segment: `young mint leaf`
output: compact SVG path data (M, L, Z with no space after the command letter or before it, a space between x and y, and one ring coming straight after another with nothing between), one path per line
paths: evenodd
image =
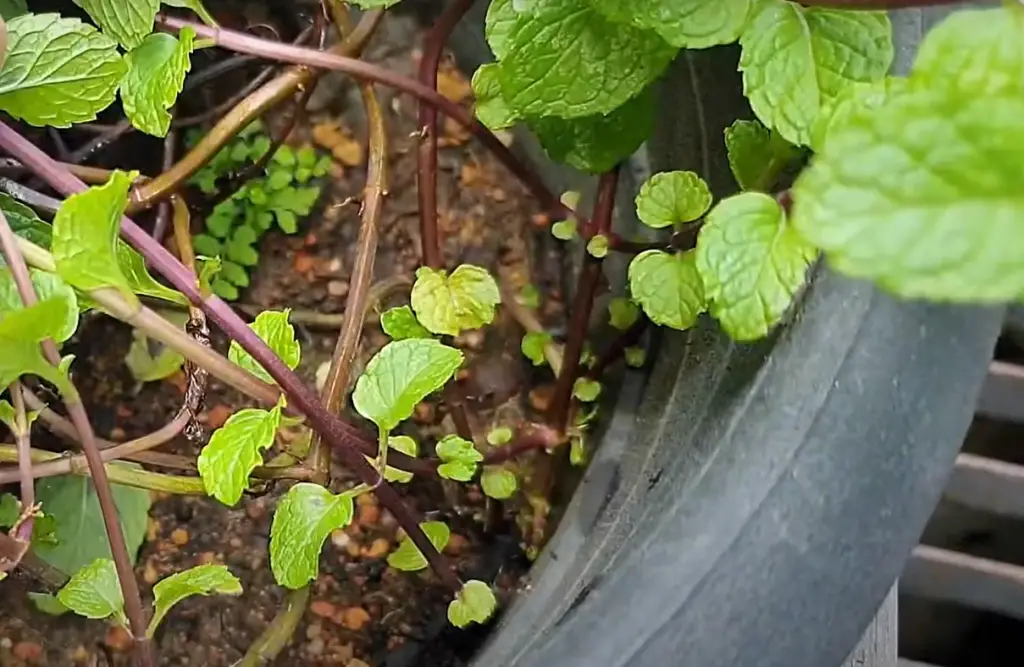
M145 261L141 255L121 239L116 239L116 256L118 264L131 289L135 294L143 295L181 305L189 305L189 300L181 293L166 287L154 279L147 269Z
M696 251L696 265L704 284L705 294L711 313L733 339L741 341L755 340L766 335L782 317L788 308L796 291L803 285L808 267L817 254L816 249L800 237L787 221L784 211L774 198L761 193L748 192L722 200L708 215L706 224L700 230Z
M292 176L288 171L281 169L271 171L266 181L268 190L279 190L288 186L292 181Z
M608 237L602 234L596 234L587 242L586 249L588 254L595 258L600 259L604 258L609 253L610 242Z
M255 266L258 262L259 257L257 251L249 245L245 245L233 242L228 244L227 249L227 258L236 263L246 266Z
M646 350L642 347L627 347L624 351L624 358L627 365L633 368L639 368L643 367L646 361Z
M184 357L178 352L170 348L153 342L139 329L132 329L133 339L125 358L125 362L134 378L139 382L152 382L161 380L174 374L181 368L184 362ZM154 351L151 346L156 348Z
M389 566L400 571L413 572L425 569L429 564L425 557L407 535L401 541L397 549L388 556L387 561ZM450 529L444 522L423 522L419 526L435 549L440 552L446 547L450 537Z
M19 236L45 249L50 249L52 238L52 229L51 225L41 220L32 209L5 193L0 193L0 207L15 235ZM4 265L3 259L0 257L0 266Z
M573 395L579 400L583 402L593 402L597 400L600 395L602 387L599 382L585 377L581 377L574 380L573 391Z
M114 562L109 559L101 558L93 561L73 574L70 580L57 594L57 601L75 613L90 619L100 620L113 616L120 625L127 626L127 621L123 608L124 602Z
M450 622L456 627L464 628L474 622L481 624L485 623L493 614L497 607L497 601L493 592L486 583L475 580L470 580L464 584L454 600L449 605L447 614Z
M669 171L655 174L642 185L635 201L638 216L643 223L650 227L658 229L681 223L690 222L699 218L707 211L711 204L712 198L709 188L702 178L694 172L684 171Z
M803 7L788 0L760 0L754 5L740 40L742 47L740 65L743 75L745 92L756 115L765 125L776 130L787 140L800 146L810 143L810 127L827 101L852 82L868 82L880 79L887 73L894 54L889 18L885 12L849 11Z
M42 559L65 574L72 575L96 559L108 559L112 557L94 484L88 476L63 475L36 480L37 502L41 503L52 523L52 538L40 541L36 535L33 541L33 551ZM151 496L147 490L113 484L112 488L118 515L129 553L133 562L146 535Z
M222 269L221 274L223 278L231 283L240 287L247 287L250 283L249 275L245 268L233 262L225 261L222 265Z
M456 335L465 330L475 329L492 322L496 306L501 300L498 287L493 277L485 269L472 265L464 264L457 267L449 277L446 271L420 267L416 273L416 280L411 291L411 305L420 323L427 329L436 334Z
M493 429L486 435L487 443L495 447L507 444L511 441L514 435L512 429L506 426L501 426Z
M621 297L615 297L609 303L608 308L610 316L610 323L612 327L623 331L628 329L638 320L640 313L640 309L634 302L627 298Z
M551 227L552 236L563 241L568 241L576 239L578 224L575 218L555 222Z
M54 217L52 250L58 274L71 285L86 292L105 287L116 287L133 303L137 302L132 286L122 270L118 258L117 248L120 222L126 208L129 189L138 172L114 171L107 183L72 195L64 201Z
M301 588L316 577L319 567L319 558L324 540L332 531L346 526L352 521L353 509L352 496L343 493L336 495L318 485L304 482L294 485L279 503L272 522L270 546L270 558L272 571L278 584L290 589Z
M411 338L431 338L433 334L420 324L412 310L409 306L398 306L385 311L381 316L381 323L383 331L395 341Z
M193 237L193 246L195 251L200 254L210 257L217 257L222 254L223 248L220 242L211 236L204 234L200 234Z
M914 88L893 96L878 108L853 110L840 127L833 126L823 149L794 184L792 224L803 237L824 251L831 265L840 273L872 280L885 289L902 296L943 301L989 303L1018 300L1024 292L1024 264L1019 261L1018 245L1023 242L1019 221L1024 218L1024 192L1020 187L1020 166L1024 160L1024 97L1010 89L984 96L953 88Z
M214 27L218 25L216 21L203 4L201 0L163 0L163 4L171 6L190 10L194 12L204 24Z
M486 466L482 472L480 481L482 489L487 496L496 499L502 500L510 498L515 493L518 488L518 480L515 474L504 468L497 466Z
M638 3L632 0L592 0L595 7L614 22L630 24L656 31L664 40L677 47L692 49L700 49L733 42L737 40L748 16L751 0L647 0Z
M801 155L799 149L757 121L737 120L724 131L729 164L736 181L743 190L766 191L774 185L780 173Z
M513 126L519 117L507 104L502 96L497 63L487 63L480 66L474 73L471 81L471 85L475 99L474 111L479 121L492 130L504 129Z
M527 332L523 337L521 341L521 352L536 366L543 366L546 362L544 351L545 346L551 343L553 340L552 336L546 332Z
M632 155L653 132L655 103L652 88L647 88L607 114L598 114L570 119L565 119L552 116L528 119L528 125L537 136L546 152L555 161L565 163L587 173L597 174L605 172Z
M570 118L609 113L637 95L662 73L677 51L655 33L627 25L613 23L598 13L587 0L545 0L532 11L519 13L506 38L507 52L500 59L499 76L504 99L517 113L528 116L555 116Z
M634 257L629 266L628 277L632 297L642 308L653 323L681 330L691 328L706 307L703 284L696 268L692 251L674 255L656 250L647 250Z
M142 44L144 38L153 32L154 20L160 4L160 0L74 0L75 4L83 8L103 31L116 39L126 49L133 49Z
M0 17L7 22L29 12L28 11L26 0L0 0Z
M489 46L497 59L504 58L508 52L508 43L509 37L518 17L518 12L513 5L513 0L490 0L485 18L485 35Z
M9 493L0 494L0 528L8 528L14 525L20 517L21 511L21 507L20 503L16 497ZM5 401L0 401L0 405L6 406L6 410L9 414L0 417L11 429L14 419L14 411L10 404Z
M63 315L63 320L52 329L48 329L51 338L59 343L67 340L76 332L79 321L79 311L78 300L73 289L53 273L30 268L30 277L38 298L43 302L55 297L65 305L59 309ZM7 267L0 267L0 318L9 312L23 309L24 305L11 272Z
M1013 91L1021 92L1024 82L1021 75L1024 61L1024 42L1019 38L1024 27L1024 7L1009 3L1000 8L986 9L965 9L954 12L928 33L918 50L911 73L913 79L926 81L929 86L953 87L972 91L975 95L1003 94Z
M7 22L7 56L0 73L0 109L19 119L36 126L68 127L72 124L95 120L98 112L113 103L118 85L127 68L114 41L78 19L62 18L57 14L26 14Z
M419 450L419 446L414 438L407 436L391 436L388 438L389 448L400 452L412 457L418 456ZM391 466L386 466L384 477L388 482L407 483L412 480L413 474ZM369 457L366 457L372 464L376 462Z
M541 297L540 292L536 286L532 284L528 284L519 291L516 297L518 302L527 308L536 309L540 307L541 301Z
M282 403L280 402L272 410L252 409L243 409L231 416L224 425L213 433L207 445L202 448L197 461L197 467L207 493L226 505L233 506L241 499L242 494L249 486L249 476L253 469L262 463L262 452L273 444L276 432L281 422Z
M358 378L352 397L355 408L362 416L375 423L382 432L388 432L411 415L416 405L428 395L444 386L462 364L463 356L459 350L444 345L434 339L407 339L389 343L370 359L363 374Z
M293 371L299 364L301 357L301 348L295 336L294 328L288 320L291 311L287 309L282 311L265 311L259 314L250 327L282 360ZM247 352L235 341L231 341L228 356L231 361L269 383L274 383L273 377Z
M184 27L177 37L164 33L150 34L142 43L127 54L128 72L122 81L120 90L125 113L137 129L158 137L165 137L170 127L171 117L168 111L174 104L182 88L185 77L191 67L190 56L193 49L195 33L191 27Z
M484 458L471 442L455 435L448 435L438 442L435 448L437 455L444 463L438 467L438 474L445 478L465 482L471 480L476 471L477 463Z
M222 594L236 596L242 593L241 583L224 565L214 564L206 564L197 566L185 571L173 574L157 582L153 587L154 605L154 613L146 632L146 636L152 638L157 628L170 609L179 602L191 596L200 595Z
M237 300L240 295L239 290L231 283L221 278L217 278L211 285L213 292L222 298L229 301Z
M62 604L54 594L30 592L26 595L32 602L36 609L46 614L54 616L62 616L70 611L67 607Z

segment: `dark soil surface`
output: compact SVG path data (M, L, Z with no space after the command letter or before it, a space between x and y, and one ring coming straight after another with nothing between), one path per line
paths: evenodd
M431 574L405 574L388 568L385 556L398 545L396 521L370 495L363 495L353 525L327 539L309 606L292 642L273 664L394 667L462 665L480 644L489 628L458 632L446 623L448 594ZM269 532L275 503L289 483L277 483L258 490L232 509L206 498L157 496L152 507L148 535L135 568L145 597L159 578L201 563L225 563L243 582L242 596L195 598L174 608L157 637L161 665L229 666L238 660L280 609L286 592L275 584L268 563ZM327 76L311 104L311 113L288 140L296 146L311 142L336 155L336 168L317 211L293 237L271 232L262 241L261 261L241 302L263 308L292 308L303 348L300 372L312 386L318 368L329 361L339 324L301 324L343 311L359 225L359 203L365 169L365 123L355 87L341 77ZM498 163L454 125L442 123L439 204L448 265L469 261L499 271L519 287L530 279L545 294L544 319L557 323L561 309L555 276L540 276L536 266L559 267L552 243L528 196ZM139 387L122 362L131 340L130 331L107 317L90 316L68 351L78 355L74 374L98 434L116 442L137 437L166 424L181 404L183 376ZM465 577L495 581L503 603L509 603L527 566L517 522L532 521L522 503L497 506L473 486L419 479L401 489L407 501L432 518L447 521L454 532L447 550ZM40 585L21 573L4 582L0 613L0 665L128 665L130 661L125 631L68 615L56 618L37 612L24 595ZM544 406L546 376L535 376L519 354L520 329L501 312L496 326L456 340L470 359L460 381L477 408L474 426L482 433L496 423L510 423ZM416 103L380 88L389 126L391 178L375 272L377 280L412 278L420 253L415 183ZM410 76L415 72L421 30L412 18L388 16L368 56ZM427 402L405 428L429 454L438 434L455 432L449 416L434 402ZM210 386L202 418L208 430L220 425L232 411L251 403L214 382ZM439 87L448 97L471 104L467 80L446 64ZM386 341L376 320L381 303L365 326L360 364ZM201 445L179 438L161 451L195 455ZM354 483L344 470L333 470L336 490ZM157 140L127 139L145 147L151 156L160 152ZM114 163L117 144L93 164ZM405 298L400 292L387 306Z

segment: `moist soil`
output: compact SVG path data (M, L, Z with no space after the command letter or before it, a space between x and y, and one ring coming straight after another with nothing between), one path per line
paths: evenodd
M395 572L385 561L400 539L396 522L371 494L359 497L355 521L326 540L310 604L291 642L272 665L413 666L465 665L491 628L456 630L445 621L449 594L432 574ZM138 555L136 574L147 600L158 579L201 563L225 563L244 585L241 597L195 597L175 607L156 636L161 665L229 666L239 659L282 606L286 592L275 584L268 563L269 534L275 505L290 483L264 484L231 509L207 498L154 495L147 537ZM318 368L329 362L348 291L359 227L359 203L365 175L365 124L357 89L342 76L326 75L310 103L310 111L287 139L295 147L311 143L336 159L317 210L292 237L271 231L262 239L260 262L238 304L259 308L291 308L302 348L301 375L313 386ZM453 123L441 121L439 207L448 266L466 262L488 267L518 288L530 281L542 290L542 318L555 327L563 321L557 272L562 261L532 201L503 167ZM503 607L510 603L530 562L524 557L525 538L545 523L522 501L500 505L485 498L476 485L459 485L432 479L399 486L407 502L432 519L447 521L453 532L447 551L463 577L494 581ZM122 362L132 338L129 329L101 315L87 316L67 351L77 355L74 374L98 435L120 442L155 430L172 418L181 404L185 380L180 373L164 381L138 385ZM0 665L129 665L129 640L124 630L69 615L54 618L35 610L25 594L43 587L20 572L5 582L0 608ZM473 425L482 434L494 424L538 417L549 400L551 377L525 364L518 347L522 332L501 309L495 326L456 339L469 358L458 383L475 407ZM390 180L375 269L377 284L409 282L421 260L416 191L417 105L409 98L378 87L388 120ZM413 17L387 15L367 57L408 75L415 75L423 27ZM450 417L436 401L426 401L405 428L429 454L439 434L455 432ZM210 383L201 419L207 434L236 410L253 404L215 381ZM160 142L131 135L93 157L91 164L126 167L137 155L159 155ZM407 287L370 310L357 363L361 365L386 342L377 319L381 309L407 299ZM250 69L201 89L181 104L201 109L217 101L220 89L238 90L254 72ZM471 104L469 83L446 61L438 88L451 99ZM159 451L195 456L203 443L178 438ZM201 231L203 205L197 192L192 195L194 231ZM334 490L354 485L352 477L335 465ZM37 446L63 447L37 427ZM207 55L194 61L193 73L214 62ZM283 125L283 112L264 120L272 127ZM214 333L214 345L223 352L227 342ZM351 423L366 424L349 410ZM529 464L522 471L529 485Z

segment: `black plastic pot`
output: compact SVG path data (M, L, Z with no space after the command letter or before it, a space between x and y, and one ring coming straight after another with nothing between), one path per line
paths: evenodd
M790 324L757 346L732 344L710 321L685 334L665 333L649 375L628 375L594 458L551 543L534 568L530 588L506 614L475 663L482 667L663 666L838 667L852 650L899 573L938 499L965 433L1002 318L1002 309L956 308L897 301L863 283L847 280L820 267ZM734 188L724 155L722 130L737 117L751 117L742 97L735 49L716 49L683 55L662 81L659 132L623 179L620 224L628 228L634 186L650 169L694 169L705 175L720 196ZM898 72L905 72L924 31L949 10L894 12ZM468 72L490 57L481 30L486 2L480 1L452 44ZM585 179L547 164L553 186L578 188ZM536 146L525 141L526 152L538 157Z

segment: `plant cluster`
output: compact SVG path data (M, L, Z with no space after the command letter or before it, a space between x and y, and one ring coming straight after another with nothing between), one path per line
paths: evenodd
M908 77L888 76L894 45L884 0L816 1L764 0L491 0L486 35L497 60L473 74L477 117L435 91L437 64L446 38L471 2L454 0L427 37L419 79L404 78L357 57L390 0L356 0L370 10L332 53L287 45L158 14L158 0L77 0L101 29L54 14L7 16L7 50L0 76L0 109L31 124L58 127L91 120L120 93L125 114L141 131L164 135L194 47L215 46L296 65L271 82L258 99L281 99L315 83L316 70L334 69L360 78L368 120L370 153L358 256L372 258L386 185L386 130L371 81L393 86L419 99L422 131L419 172L423 266L417 271L408 306L385 312L380 325L393 339L370 360L350 395L355 409L376 430L372 439L338 417L363 321L348 316L321 397L314 396L294 372L301 354L287 310L264 312L248 326L210 290L209 275L196 276L189 234L176 234L181 262L123 215L172 196L202 164L225 159L201 140L178 167L146 181L119 170L92 189L5 124L0 124L0 146L65 198L50 225L13 200L0 198L0 241L7 264L0 272L0 382L12 399L0 409L15 441L0 453L19 468L0 469L0 482L21 481L20 497L0 500L10 530L0 545L5 572L43 535L40 516L58 515L59 505L34 479L60 473L90 473L111 557L66 565L70 580L40 604L128 625L143 664L154 664L152 631L174 603L190 594L239 593L238 579L217 565L175 574L158 584L152 614L143 606L131 566L134 539L110 483L213 497L231 507L260 479L292 479L273 516L269 561L276 581L301 597L318 574L320 549L328 533L351 522L355 496L374 492L408 536L388 560L395 569L432 571L453 592L447 618L458 627L489 621L498 603L487 581L463 581L441 552L450 534L444 523L421 521L393 488L416 475L479 483L495 499L516 494L517 480L509 461L525 452L568 445L571 459L581 461L603 370L620 358L643 364L642 336L649 323L686 330L706 311L740 342L765 336L784 319L819 253L840 273L869 280L900 296L957 302L1009 302L1024 293L1024 265L1013 242L1024 228L1024 204L1019 187L1024 154L1024 94L1018 68L1024 5L957 12L927 35ZM420 443L394 432L420 401L446 387L465 360L451 337L491 324L499 307L530 311L531 293L509 304L491 273L474 265L444 266L436 204L438 112L466 126L525 183L555 221L554 235L587 242L563 341L520 314L523 354L536 364L549 363L558 381L545 422L501 425L483 437L463 427L439 439L431 457L419 457ZM258 406L240 410L210 436L197 459L199 477L167 475L116 461L161 444L192 421L197 404L186 404L167 430L101 451L58 345L72 336L84 308L97 308L181 354L190 363L190 397L201 396L205 372L249 395ZM624 239L611 229L618 166L650 135L656 101L652 86L680 49L697 49L739 41L746 94L757 119L734 123L723 138L741 193L715 201L701 175L681 170L655 174L636 194L637 216L665 238L650 244ZM488 129L529 127L553 158L600 176L592 215L585 220L572 201L552 194ZM623 334L599 355L586 354L589 317L602 279L602 260L611 252L630 253L629 298L613 301L608 317ZM58 423L24 385L29 375L59 390L71 421L63 426L81 443L85 460L31 447L32 422ZM301 424L311 431L310 451L296 464L263 458L281 426ZM250 227L246 205L233 198L232 209L206 225L231 262L235 234ZM194 305L187 327L173 326L139 299L139 295ZM365 313L372 262L356 261L346 313ZM230 141L261 112L244 102L209 133ZM363 483L336 493L328 485L332 451ZM226 358L208 348L197 335L208 318L232 340ZM789 191L777 191L781 175L809 152L814 152ZM285 190L248 183L243 200ZM324 3L341 28L347 23L342 3ZM238 151L239 159L257 159L256 139ZM190 7L210 22L197 0L178 0L171 5ZM187 208L178 206L174 229L186 228ZM256 226L270 226L267 210L258 211ZM318 161L294 162L314 176ZM173 291L154 280L147 266L166 278Z
M230 188L230 178L249 165L264 160L268 151L274 151L260 175L250 179L240 188L215 205L205 220L205 232L194 236L192 241L196 252L207 257L220 259L219 272L211 281L211 288L215 294L228 300L237 300L240 289L249 286L249 272L258 262L258 244L264 233L275 225L286 234L297 234L300 220L310 214L322 190L321 178L328 174L332 164L331 158L319 155L310 145L297 149L285 144L273 149L271 140L264 132L259 121L249 124L193 176L190 182L206 195L219 195L226 182ZM196 146L204 134L199 130L194 130L186 139L186 145Z

